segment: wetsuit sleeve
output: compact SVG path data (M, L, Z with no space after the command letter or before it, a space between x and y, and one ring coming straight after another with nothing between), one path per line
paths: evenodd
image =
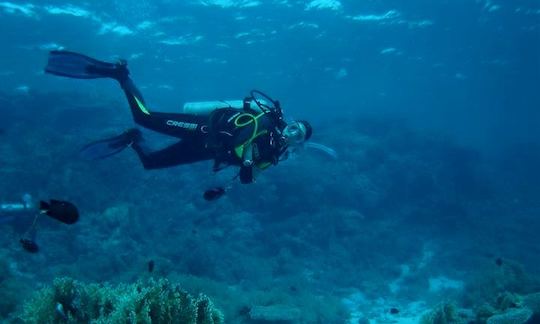
M241 164L239 175L241 183L244 184L252 183L254 181L253 170L254 161L253 160L253 149L254 149L252 144L246 144L244 147L242 159L242 166Z
M182 138L197 137L206 134L207 122L207 118L203 116L197 116L189 114L152 112L148 109L142 95L133 82L131 78L127 77L119 82L126 96L128 102L135 122L144 127L166 135Z
M244 145L243 154L241 160L239 176L241 183L245 184L254 182L257 173L266 169L269 167L278 163L279 157L283 151L283 147L281 142L277 140L272 128L267 126L268 129L266 134L258 137L251 143Z

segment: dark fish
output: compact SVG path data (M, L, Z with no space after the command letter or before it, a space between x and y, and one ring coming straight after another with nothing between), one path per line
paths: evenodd
M501 265L502 267L503 262L502 258L498 257L500 258L498 258L495 260L495 264L500 267Z
M36 253L39 251L39 247L36 242L30 239L26 238L21 238L20 241L22 248L28 252L32 253Z
M399 309L395 308L392 308L389 310L390 314L398 314L400 312Z
M73 224L77 222L79 218L79 214L76 206L69 202L57 200L52 200L48 203L44 201L40 201L40 206L39 208L41 212L57 220L66 224Z
M148 263L148 272L151 273L152 273L154 269L155 263L153 260L150 260Z
M225 193L225 189L222 187L217 187L206 190L204 193L203 198L208 201L212 201L217 199L224 195Z
M5 130L1 128L0 129L0 135L4 135L5 134Z

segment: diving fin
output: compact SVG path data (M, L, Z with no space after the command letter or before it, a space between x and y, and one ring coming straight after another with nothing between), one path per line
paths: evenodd
M133 144L142 141L142 135L140 130L134 128L128 130L121 134L113 137L92 142L86 145L79 151L79 155L82 159L89 160L100 160L116 154Z
M81 79L110 78L118 80L125 80L129 74L126 61L121 61L118 63L111 63L100 61L85 55L68 51L60 51L56 50L49 53L47 65L44 72L65 77Z

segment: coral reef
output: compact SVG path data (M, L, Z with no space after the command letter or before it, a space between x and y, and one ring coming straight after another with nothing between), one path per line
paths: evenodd
M283 323L295 323L299 321L301 317L301 313L299 309L292 307L284 305L273 305L271 306L255 306L250 308L249 315L250 319L257 322L266 323L272 323L276 322Z
M251 285L227 285L220 282L193 276L179 275L173 275L170 280L180 283L182 287L191 292L198 293L204 292L212 296L212 300L219 304L229 323L253 323L252 314L260 319L264 314L284 318L296 318L295 323L342 323L350 316L340 299L328 294L324 295L314 295L310 287L303 287L299 278L291 278L284 282L275 281L262 289L258 287L251 287Z
M483 273L479 273L477 278L473 278L467 286L465 290L464 303L479 304L483 303L498 304L497 308L502 309L516 306L514 304L519 302L516 294L522 295L534 292L540 288L539 279L527 273L523 266L516 261L506 260L502 265L498 267Z
M492 316L487 319L487 324L524 324L532 317L533 313L530 309L526 308L522 309L513 309L503 313Z
M423 316L420 321L421 324L463 324L467 322L459 316L458 309L456 305L452 303L442 303L436 307L431 311Z
M523 205L519 192L507 189L506 182L513 177L510 167L493 171L494 164L486 166L476 153L441 137L415 133L399 120L361 118L342 120L338 131L332 122L316 127L319 140L338 149L341 159L329 162L311 153L287 160L261 174L253 186L232 186L221 200L209 204L200 197L205 188L229 181L237 170L229 169L210 177L208 164L192 165L146 173L129 150L112 158L92 163L71 158L76 150L89 141L109 136L133 125L129 113L119 114L118 103L100 101L86 110L83 104L96 101L85 95L34 94L9 100L18 104L0 106L0 111L13 117L0 145L0 198L10 202L29 190L35 198L57 197L76 202L81 211L81 222L70 228L42 220L36 237L42 251L32 256L19 251L18 237L27 229L32 218L3 219L0 256L0 318L10 319L32 290L59 276L70 276L85 282L131 283L152 276L166 277L194 294L207 293L232 323L245 323L273 312L285 318L286 309L304 323L344 323L356 311L364 320L420 317L427 308L444 300L455 300L457 306L475 310L478 323L484 323L491 317L525 307L538 314L540 284L532 276L540 267L533 257L537 251L535 210ZM85 285L62 278L57 285L41 292L43 308L33 301L34 313L26 312L28 320L40 315L52 321L89 319L132 316L143 321L156 309L151 301L160 289L132 285ZM448 305L438 307L424 319L450 323L462 310ZM344 308L343 297L360 290L365 301L359 310L357 299ZM165 289L166 300L174 300L174 288ZM156 261L153 273L148 273L148 260ZM388 314L388 308L396 306L400 314ZM201 301L201 311L212 305ZM347 146L343 147L343 133L347 133ZM131 296L121 300L111 295ZM500 256L503 264L492 262ZM127 311L139 307L140 313Z
M17 290L16 283L13 282L12 278L11 270L9 269L9 265L6 261L4 255L0 255L0 310L0 314L8 314L14 310L17 304L17 300L15 291Z
M123 284L116 287L99 284L84 284L70 278L59 278L54 280L53 286L41 289L32 300L25 305L23 314L21 318L28 323L78 323L82 322L105 323L175 323L198 324L223 324L223 317L220 311L216 309L208 298L201 294L196 299L177 286L164 279L156 281L151 279L146 285L139 283L127 285Z
M540 292L537 293L529 294L521 298L521 303L523 306L528 308L532 310L535 314L539 314L540 316Z
M533 318L534 315L537 319L540 315L540 293L535 293L522 296L514 293L504 292L497 297L494 304L484 304L476 309L476 322L480 323L497 324L507 323L518 324L525 323Z

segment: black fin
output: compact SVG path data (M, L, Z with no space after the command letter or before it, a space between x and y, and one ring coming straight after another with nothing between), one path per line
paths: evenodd
M49 54L47 65L44 72L65 77L83 79L108 78L113 78L118 80L127 78L129 73L125 64L117 64L100 61L85 55L68 51L51 51Z
M139 130L135 129L131 129L117 136L92 142L84 146L79 152L80 157L86 160L96 160L103 159L110 156L114 155L120 152L126 148L130 145L134 143L142 140L142 136Z

